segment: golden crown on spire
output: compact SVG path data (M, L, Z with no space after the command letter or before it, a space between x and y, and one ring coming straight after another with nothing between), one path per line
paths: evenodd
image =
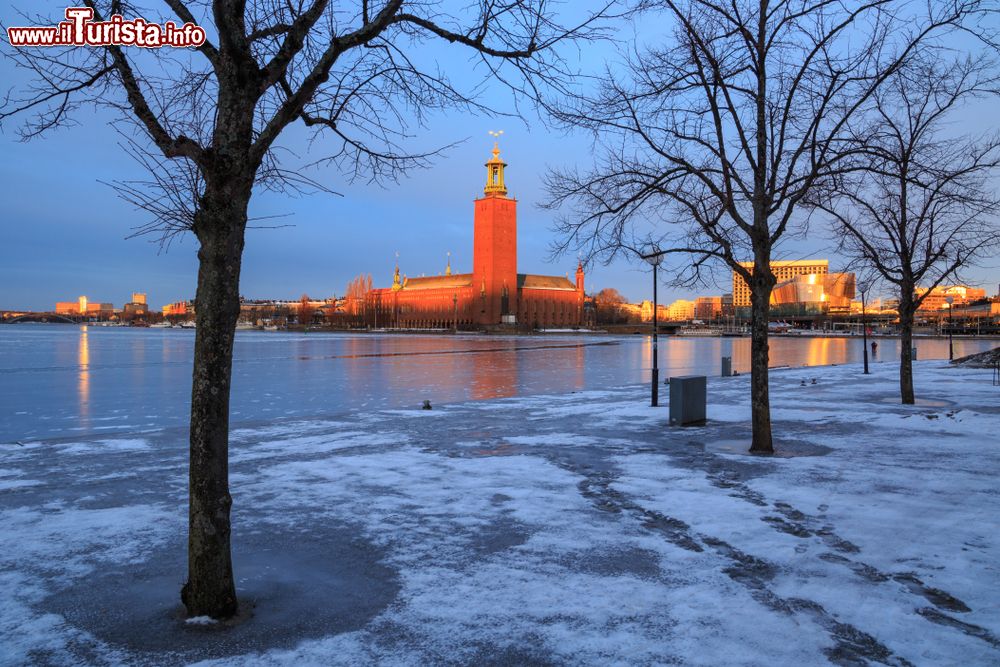
M498 140L503 131L489 131L489 135L495 138L494 147L492 153L493 157L485 165L487 169L487 181L483 191L486 196L493 195L506 196L507 192L504 182L504 169L507 165L501 160Z

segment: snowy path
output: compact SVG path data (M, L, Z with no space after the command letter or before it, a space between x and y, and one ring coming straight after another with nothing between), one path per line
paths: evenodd
M351 413L331 421L275 423L233 432L234 556L241 598L255 609L252 620L225 631L180 623L177 595L184 574L185 456L183 434L170 431L102 442L0 444L0 664L288 664L399 664L983 665L1000 663L1000 390L990 384L990 371L947 369L940 361L918 364L918 395L939 400L915 408L892 404L896 366L876 363L871 378L847 367L785 370L771 375L777 447L790 456L763 458L746 456L748 377L709 379L709 425L682 429L666 429L667 410L648 408L645 386L365 414Z

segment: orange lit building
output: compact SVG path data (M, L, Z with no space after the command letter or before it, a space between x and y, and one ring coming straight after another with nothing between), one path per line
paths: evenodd
M162 314L166 317L184 315L194 315L194 304L190 301L181 301L163 306Z
M55 310L57 314L71 315L79 315L101 317L111 317L114 313L114 306L110 303L91 302L86 296L80 296L77 301L69 302L57 302Z
M851 302L855 295L855 273L823 273L798 275L775 286L771 296L771 304L777 314L800 315L826 313L850 313Z
M581 326L583 321L584 275L582 264L577 266L574 283L567 277L517 273L517 200L509 196L504 181L505 164L500 158L499 146L495 144L492 158L486 163L487 179L483 196L474 202L474 233L472 273L452 274L449 260L444 276L412 278L401 277L397 265L392 287L372 290L365 296L369 323L381 326L412 328L478 328L505 324L541 328Z
M954 307L963 306L971 302L986 298L986 291L982 288L975 288L962 285L955 285L951 286L939 286L932 289L921 304L919 308L920 311L935 311L948 309L947 298L952 297ZM928 292L927 288L917 288L914 295L918 297Z
M771 270L777 280L777 284L789 281L800 275L823 275L829 272L829 260L800 260L796 261L771 261ZM735 308L747 307L751 305L749 286L740 274L733 271L733 304ZM743 262L741 266L753 273L753 262Z
M717 296L697 297L695 301L694 318L705 321L712 320L721 317L723 312L723 296Z

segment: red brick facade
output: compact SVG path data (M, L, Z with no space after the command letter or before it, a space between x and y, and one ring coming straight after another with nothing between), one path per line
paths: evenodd
M517 273L517 200L508 196L504 181L505 164L499 157L499 149L495 145L492 159L487 162L487 181L483 197L474 201L473 273L452 275L449 268L445 276L400 279L397 266L393 287L372 290L368 296L369 311L376 326L412 328L480 328L504 324L535 328L580 327L583 319L584 277L582 266L577 267L575 284L565 277Z

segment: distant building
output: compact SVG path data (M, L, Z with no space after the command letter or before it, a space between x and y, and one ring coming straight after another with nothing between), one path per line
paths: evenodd
M648 300L641 301L639 308L640 318L642 322L651 322L653 314L653 306L652 302ZM661 321L669 319L669 307L663 304L658 304L657 309L657 319Z
M722 317L733 317L735 314L733 297L733 293L727 293L722 295L721 300L721 313Z
M148 314L148 306L143 303L137 303L132 302L124 304L122 311L122 316L126 318L131 318L144 316Z
M723 296L708 296L706 297L697 297L695 301L694 318L705 321L717 319L722 316L723 310Z
M927 294L919 309L921 311L936 311L948 308L947 297L953 297L953 306L957 307L965 305L974 301L987 298L985 288L977 288L960 285L951 286L939 286L931 289L929 295L927 288L916 288L915 293L916 298Z
M147 297L145 293L132 293L132 297L130 302L124 304L122 311L122 316L127 319L131 319L137 317L142 317L148 314Z
M771 269L775 276L778 284L791 280L800 275L824 275L828 273L829 267L829 260L811 260L785 261L775 261L771 263ZM742 276L734 271L733 276L733 304L735 308L747 307L751 306L750 295L750 288ZM749 270L752 275L753 267L753 262L744 262L739 265Z
M679 321L688 321L695 318L695 302L683 299L679 299L670 304L668 311L669 319Z
M421 328L478 327L511 324L539 327L582 326L584 314L584 270L579 262L573 280L568 277L518 273L517 258L517 200L509 196L504 181L505 162L501 161L499 147L495 144L492 158L486 162L487 178L483 196L474 201L474 219L473 265L471 273L453 274L449 260L444 275L413 278L401 277L396 265L392 287L371 290L366 297L367 312L372 314L370 322L378 325Z
M86 296L80 296L76 301L70 302L56 302L56 314L77 315L91 317L110 317L114 315L114 305L110 303L91 302Z
M635 323L643 321L643 308L642 304L624 303L614 305L617 316L621 323ZM648 314L651 322L652 311L650 307ZM609 322L613 324L618 322Z
M772 292L771 299L772 310L778 315L811 315L831 313L849 313L851 309L851 302L855 295L855 275L851 273L825 273L817 274L796 275L792 279L779 283Z
M177 316L192 315L192 317L195 313L194 303L191 301L181 301L165 305L162 312L164 317Z

